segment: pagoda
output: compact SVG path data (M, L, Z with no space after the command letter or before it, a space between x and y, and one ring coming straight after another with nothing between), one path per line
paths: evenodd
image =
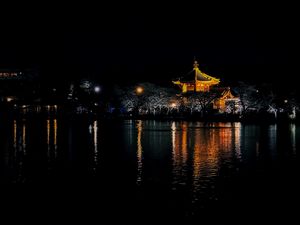
M182 78L172 82L177 85L181 88L182 92L182 93L191 92L206 92L210 91L210 87L216 85L220 83L220 79L210 76L200 70L198 66L200 65L198 63L195 59L194 63L193 68L194 69Z
M193 93L200 94L204 92L210 92L212 97L211 101L212 105L211 105L214 110L218 110L220 112L225 112L228 105L233 106L234 111L238 105L239 99L232 94L230 87L215 87L220 83L220 79L208 75L200 70L198 62L194 60L193 70L181 78L172 82L180 87L182 96L188 96L185 94L191 94Z

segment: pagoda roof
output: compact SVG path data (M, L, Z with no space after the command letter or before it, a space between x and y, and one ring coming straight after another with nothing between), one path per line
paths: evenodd
M231 87L219 87L217 88L213 88L209 91L216 94L217 94L219 98L236 98L236 97L232 92L230 88Z
M194 66L193 70L188 73L185 75L179 78L180 83L181 82L188 83L193 83L195 82L195 78L196 76L197 80L205 83L215 83L215 84L220 82L220 80L205 73L199 70L197 61L194 61Z

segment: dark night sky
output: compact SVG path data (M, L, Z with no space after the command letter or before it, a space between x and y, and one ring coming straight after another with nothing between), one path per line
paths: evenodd
M42 76L51 80L87 77L91 77L101 82L130 81L157 81L164 82L184 74L192 69L193 56L197 58L203 71L229 82L233 80L251 80L257 82L272 80L280 80L277 75L294 76L296 72L294 54L296 50L296 19L291 7L255 7L244 6L238 9L229 8L212 8L208 10L186 4L174 10L167 7L161 8L149 8L143 5L141 10L133 9L129 11L121 7L107 10L101 7L87 10L82 10L63 9L59 11L53 11L49 8L45 11L31 10L13 11L14 19L9 15L10 11L3 16L0 49L0 67L39 67Z

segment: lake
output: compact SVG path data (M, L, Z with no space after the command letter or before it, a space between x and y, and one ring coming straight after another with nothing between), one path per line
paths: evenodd
M299 144L300 130L297 124L283 124L255 125L236 123L212 123L180 121L128 120L103 120L76 116L67 118L44 117L30 118L9 118L0 122L0 146L1 224L144 224L298 224L299 184Z

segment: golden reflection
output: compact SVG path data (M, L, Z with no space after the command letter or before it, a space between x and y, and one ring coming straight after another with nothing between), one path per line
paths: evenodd
M187 174L187 169L186 165L187 161L188 149L187 144L188 146L188 128L187 130L188 125L186 121L176 126L176 122L172 122L171 126L172 146L173 168L173 184L175 185L179 184L180 185L184 185L186 184ZM175 128L180 125L180 130ZM174 190L177 187L173 187Z
M218 198L215 195L215 187L211 185L218 175L219 171L221 165L229 166L236 161L232 159L241 160L241 127L240 123L216 123L208 124L197 122L199 123L194 123L182 122L180 128L182 129L178 129L179 125L174 122L171 125L171 132L173 163L173 191L181 184L185 185L190 171L192 176L193 196L193 201L197 201L200 193L207 190L208 185L214 200ZM189 163L192 167L192 171L188 170Z
M200 133L200 129L195 129L194 132L194 146L193 163L193 174L194 182L197 181L200 176L200 167L202 163L201 161L202 157L200 154L201 154L200 150L201 150L200 144L201 146L201 141L204 142L206 142L206 140L204 139L201 140L200 138L201 138Z
M142 158L142 122L143 121L139 120L137 122L136 128L137 126L137 177L136 182L139 186L141 184L142 180L142 169L143 165Z
M24 120L21 126L19 126L17 121L15 119L13 122L13 146L15 150L19 149L21 151L25 153L26 147L26 125Z
M227 123L220 123L202 127L194 130L194 135L190 138L194 138L193 155L193 190L194 194L193 198L193 202L197 201L200 193L210 187L210 197L216 200L219 198L215 194L215 187L211 183L218 175L221 163L229 167L232 162L234 157L239 159L240 155L240 129L237 128L235 124Z
M56 158L57 156L57 147L58 149L57 140L57 119L52 119L54 120L48 119L47 120L46 132L47 138L47 150L48 148L47 154L50 160L51 156L52 157Z
M53 124L54 128L54 138L53 136L54 140L54 144L55 152L55 156L57 154L56 149L57 151L57 120L55 119L53 120L54 126Z
M187 160L188 151L187 147L188 145L187 140L188 142L187 135L188 135L187 132L188 128L187 127L187 123L183 123L182 126L182 139L181 144L182 142L181 146L182 152L182 161L183 165L185 165Z

